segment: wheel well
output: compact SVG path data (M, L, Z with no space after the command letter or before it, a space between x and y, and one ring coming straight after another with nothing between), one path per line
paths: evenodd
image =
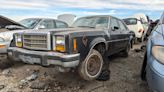
M98 50L96 51L100 52L101 56L102 55L105 53L106 49L106 44L103 42L96 44L93 49Z

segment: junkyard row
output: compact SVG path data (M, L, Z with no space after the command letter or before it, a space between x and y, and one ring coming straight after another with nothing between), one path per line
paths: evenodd
M141 48L144 52L144 58L141 70L141 79L147 81L150 89L155 92L163 92L164 90L162 86L164 83L164 76L163 72L164 66L163 67L164 57L163 49L164 41L164 13L161 18L153 22L149 17L144 14L136 14L130 17L124 19L120 19L116 17L108 15L100 15L86 16L78 18L74 15L70 14L64 14L57 17L57 19L45 18L28 18L23 20L18 23L3 16L0 16L0 53L6 55L8 60L11 65L13 65L19 62L32 65L37 65L50 68L55 66L59 72L66 72L66 73L74 71L85 81L106 81L110 79L111 72L109 68L110 62L108 58L119 53L125 58L128 58L130 52L134 45L139 43L141 44ZM30 77L28 77L21 81L22 85L26 85L27 82L33 80L37 77L37 71L34 71ZM10 71L7 71L8 75ZM7 73L5 72L3 74Z

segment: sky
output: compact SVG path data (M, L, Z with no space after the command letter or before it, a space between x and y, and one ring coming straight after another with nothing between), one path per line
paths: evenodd
M137 13L143 13L147 15L152 19L155 20L159 18L164 10L164 0L0 0L0 15L2 15L12 19L16 21L20 21L22 19L32 17L42 17L55 18L59 15L62 14L74 14L78 17L90 15L111 15L120 18L126 18L133 15Z

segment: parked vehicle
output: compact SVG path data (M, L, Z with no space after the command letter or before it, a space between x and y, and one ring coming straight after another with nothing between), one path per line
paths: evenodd
M97 79L104 67L108 68L109 62L108 60L105 60L107 56L120 52L124 53L124 55L128 56L128 53L130 49L132 37L128 29L122 20L119 19L108 15L104 15L100 16L93 16L83 17L76 20L73 25L74 28L54 29L50 30L34 31L36 32L31 31L27 31L23 33L17 33L13 36L15 37L14 41L16 45L13 47L9 47L8 50L8 57L16 61L22 61L26 63L35 64L39 64L44 66L48 66L53 65L58 66L60 71L64 71L72 69L77 70L79 74L83 79L88 80L90 80Z
M9 46L13 38L13 34L18 32L29 31L30 29L32 29L30 30L35 29L34 31L38 29L48 29L61 28L65 28L69 26L64 22L58 20L45 18L31 18L25 19L21 21L19 22L21 23L18 23L4 17L0 17L1 25L0 23L2 29L0 29L1 30L3 31L0 31L0 53L3 54L1 53L7 54L7 49Z
M139 15L134 15L134 16L127 18L123 19L130 31L131 29L135 34L135 38L136 38L135 42L140 41L140 43L143 39L145 31L146 32L147 32L148 26L148 20L145 19L146 15L143 19L143 16Z
M164 12L162 16L163 17L161 17L159 22L152 32L151 31L151 36L150 34L149 39L147 44L147 48L144 59L141 71L141 76L142 80L146 80L148 83L148 85L152 92L164 92L164 86L163 88L164 82Z

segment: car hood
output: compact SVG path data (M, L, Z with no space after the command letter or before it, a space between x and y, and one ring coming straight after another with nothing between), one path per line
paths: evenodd
M13 39L13 34L16 33L27 31L29 31L29 29L27 30L18 30L10 31L0 32L0 37L6 40L7 41L9 41Z
M15 25L23 27L26 27L22 25L21 24L14 21L6 17L0 15L0 28L4 28L9 25Z
M63 34L73 33L74 32L78 32L91 31L95 31L102 30L102 28L82 28L78 27L80 28L67 28L53 29L43 29L36 31L30 30L32 31L26 31L23 33L46 33L50 32L54 33L59 32L63 32Z

